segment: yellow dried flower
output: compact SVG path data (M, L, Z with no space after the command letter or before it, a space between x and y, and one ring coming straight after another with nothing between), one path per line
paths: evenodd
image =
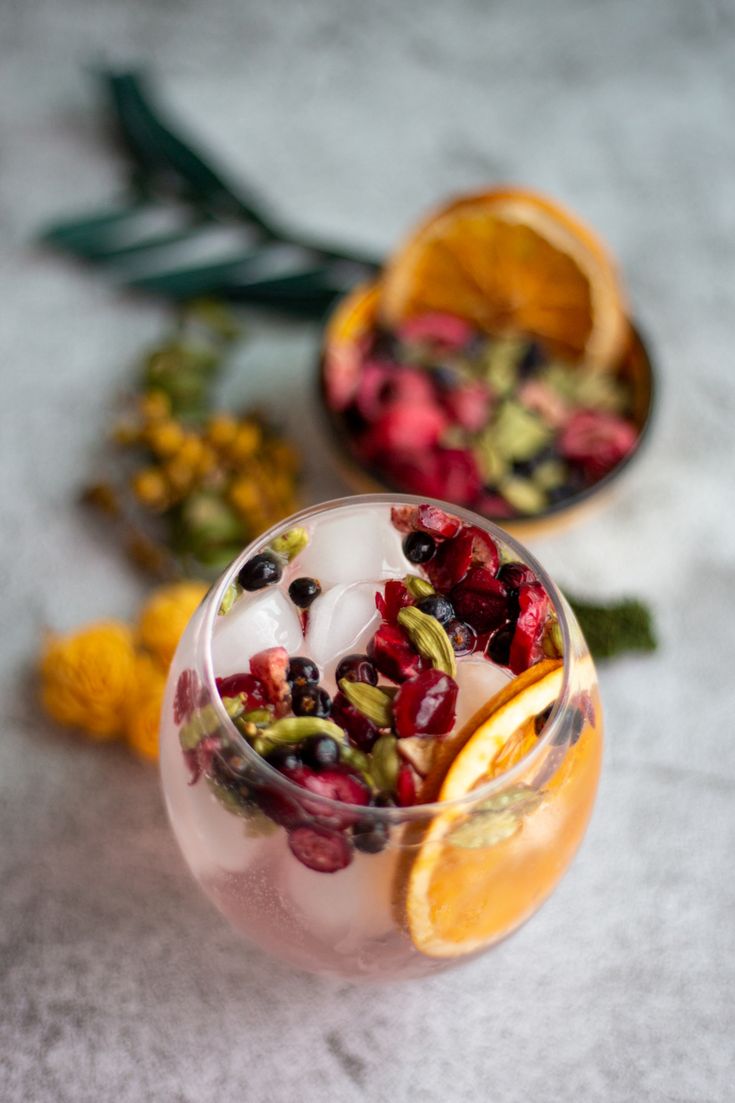
M163 391L159 389L152 389L145 392L139 399L139 409L142 416L145 420L151 422L165 419L169 417L171 410L171 402L169 396Z
M136 658L134 684L133 690L125 716L125 737L128 744L137 754L143 758L154 761L158 758L160 716L166 683L166 671L156 659L145 653L139 653Z
M208 589L205 583L197 581L185 581L161 587L155 591L143 607L139 616L137 626L139 640L164 666L168 667L181 637L189 621Z
M61 725L80 728L94 738L101 741L115 739L122 731L124 713L134 682L135 655L131 630L126 625L112 620L92 624L67 635L51 635L43 646L40 663L42 705L48 714Z
M262 432L260 426L252 421L243 421L240 425L234 439L229 448L229 456L234 463L238 464L248 460L257 452L262 440Z
M175 457L180 463L188 465L193 468L199 468L205 447L201 439L195 434L191 433L184 436Z
M167 482L162 472L159 468L153 466L141 469L134 474L132 484L134 494L143 505L153 509L161 509L167 506L169 498L169 491Z
M147 442L156 455L162 458L166 458L178 454L185 441L185 433L182 427L178 422L171 420L164 420L159 423L151 425L147 431L146 436Z
M171 491L175 492L179 496L185 495L190 489L195 478L195 473L192 467L187 463L180 461L177 456L166 462L163 469L163 473Z
M262 498L261 491L254 481L245 475L234 480L229 489L229 498L235 508L242 514L247 517L255 510L261 508Z
M207 426L207 436L211 444L216 448L227 448L234 440L237 434L239 424L236 418L226 413L220 413L211 417Z

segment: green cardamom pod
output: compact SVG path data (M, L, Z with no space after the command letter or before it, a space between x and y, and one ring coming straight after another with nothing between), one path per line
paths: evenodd
M278 555L286 558L289 562L307 546L309 539L307 530L301 527L294 527L274 539L270 545L270 549Z
M218 615L224 615L228 613L239 596L243 591L237 582L233 582L227 589L224 595L218 611Z
M409 574L404 577L403 582L412 597L418 600L434 594L435 590L430 582L418 576Z
M363 752L344 742L340 749L340 761L358 771L371 788L375 788L375 784L371 773L369 757Z
M371 721L379 727L390 727L392 723L392 695L387 693L381 688L364 683L356 682L343 678L339 683L340 690L352 705Z
M550 658L558 658L563 657L563 641L562 632L558 620L552 619L545 629L542 641L542 646L544 655Z
M527 786L519 785L497 795L480 804L460 825L451 831L449 839L452 845L469 849L478 849L492 846L514 835L522 826L523 817L531 812L541 804L544 798L543 794Z
M226 712L231 719L234 720L243 715L245 706L245 700L243 694L236 695L238 696L223 697L222 702Z
M261 734L263 738L276 743L297 743L310 736L320 734L328 734L341 743L345 741L344 731L338 725L331 721L314 717L287 717L276 721L264 730Z
M397 747L398 739L390 735L382 735L374 744L370 757L370 772L378 789L385 792L394 792L400 763Z
M423 658L429 661L433 667L455 677L457 671L455 653L446 631L437 619L410 605L400 610L397 619L400 626L405 629L412 644Z
M196 710L189 721L182 726L179 731L179 741L183 750L192 750L208 735L216 733L220 727L220 722L214 707L210 704Z

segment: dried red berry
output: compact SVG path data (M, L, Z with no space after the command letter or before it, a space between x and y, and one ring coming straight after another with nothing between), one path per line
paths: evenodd
M438 405L425 403L397 402L388 407L370 426L360 439L360 449L367 459L381 464L390 455L410 455L432 449L437 444L442 433L448 424L448 416Z
M418 508L410 506L393 506L390 513L392 526L402 533L408 533L415 530L417 526Z
M246 711L264 707L267 703L267 698L263 686L252 674L241 673L222 678L217 678L215 684L221 698L236 697L242 694L246 695L245 707Z
M444 592L450 589L464 578L470 568L472 561L474 538L472 531L468 528L462 530L453 538L446 541L440 545L434 558L425 565L426 572L431 582L438 591Z
M572 463L579 464L588 478L599 479L621 461L634 448L637 438L636 429L631 423L615 415L598 411L580 410L572 416L562 432L559 444L561 455Z
M289 658L288 653L284 647L273 647L262 651L252 656L250 660L250 672L262 685L267 701L275 707L277 715L281 715L287 710L290 700L290 687L288 682Z
M209 696L207 690L201 686L196 670L191 669L184 669L178 677L173 705L174 719L177 725L189 720L194 710L206 704Z
M416 527L436 537L447 539L456 535L461 527L461 520L457 517L448 513L436 506L427 503L418 506L416 521Z
M393 484L409 492L451 501L464 505L472 505L482 492L482 480L475 460L470 450L437 448L433 450L417 451L409 455L386 455L380 458L381 469Z
M428 312L404 320L398 328L397 335L401 341L409 343L428 343L439 346L443 350L460 348L469 342L475 334L472 326L460 316L442 312Z
M486 567L494 573L497 571L500 561L500 554L497 546L491 535L476 525L466 526L466 530L472 534L472 564Z
M521 585L518 591L518 602L519 612L509 654L509 667L516 674L521 673L543 657L542 639L549 608L548 595L540 583L534 582Z
M413 598L405 585L399 580L388 580L385 584L383 595L376 593L376 607L384 621L390 624L396 624L398 614L401 609L413 603Z
M536 576L530 568L519 562L509 562L502 565L497 574L497 578L505 584L510 589L519 589L521 585L538 582Z
M379 628L368 647L368 654L381 674L396 682L402 682L418 673L423 667L423 661L413 648L402 630L393 625L385 624Z
M468 623L479 633L487 632L499 627L508 619L509 613L508 593L504 584L486 567L473 567L466 576L452 591L450 597L458 617Z
M350 742L361 751L369 753L379 734L377 727L363 714L351 704L341 691L334 697L330 719L346 732Z
M396 796L397 802L401 807L413 806L416 802L416 776L412 767L407 763L403 763L399 768L396 783Z
M490 404L490 395L487 387L481 381L456 387L445 392L442 397L443 403L450 415L452 422L471 432L476 432L484 428L487 424Z
M394 729L399 738L421 735L442 735L451 730L455 719L455 709L458 687L454 679L441 670L429 669L404 682L395 697L393 704Z
M334 810L327 808L318 801L310 801L305 797L302 802L303 809L306 814L317 817L323 822L340 829L347 827L358 820L357 808L368 805L370 800L370 789L361 777L339 764L331 767L316 771L306 766L283 770L283 774L296 784L311 794L341 802L345 805L354 806L354 811L348 808Z
M348 839L340 832L327 828L302 825L294 828L289 832L288 839L289 847L296 858L304 865L310 869L318 872L331 873L338 871L349 865L352 859L352 849Z

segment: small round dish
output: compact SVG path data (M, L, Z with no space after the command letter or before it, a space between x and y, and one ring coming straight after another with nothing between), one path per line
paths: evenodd
M413 492L414 488L390 479L374 465L364 462L356 449L350 430L350 422L337 407L343 397L352 390L362 369L362 351L376 325L380 290L377 282L358 288L339 301L329 318L325 328L318 369L319 400L338 469L350 487L357 493L392 492ZM511 516L484 510L475 503L470 507L520 537L564 526L594 506L602 504L607 496L619 485L620 478L631 466L649 435L656 394L655 372L649 348L639 328L631 321L627 344L613 372L628 387L630 399L627 417L636 429L636 439L631 449L611 469L591 483L533 513L518 510ZM465 507L469 503L446 496L457 505Z

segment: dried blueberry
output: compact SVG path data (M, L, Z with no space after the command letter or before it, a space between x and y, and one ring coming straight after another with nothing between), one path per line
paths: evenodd
M305 609L309 607L315 599L321 592L321 587L318 580L308 577L301 577L292 581L288 590L289 595L294 604L301 608Z
M417 531L408 534L403 541L403 550L406 557L412 563L419 564L427 562L434 556L436 549L436 545L433 539L428 533Z
M367 655L360 653L354 653L344 657L337 666L335 677L337 683L344 679L349 681L365 683L375 686L378 681L378 671Z
M356 822L352 829L352 837L355 848L361 852L374 854L382 851L388 840L389 830L387 825L378 821L373 822L367 819Z
M287 677L287 679L294 691L300 690L308 685L316 685L319 681L319 671L317 666L311 659L304 657L295 657L290 660Z
M259 554L246 562L238 574L237 579L241 587L247 591L254 591L262 589L279 581L282 575L282 566L273 556L266 554Z
M338 742L330 736L325 734L317 734L306 739L301 745L300 753L302 762L306 765L317 770L335 765L340 760L340 748Z
M298 769L302 764L302 760L298 750L295 746L287 744L282 744L275 747L264 756L266 761L278 771Z
M454 608L449 600L441 594L434 594L422 599L418 604L418 609L427 615L434 617L440 624L445 625L454 619L455 615Z
M307 685L299 689L294 688L292 707L295 716L325 718L329 716L332 704L331 698L324 688L314 685Z
M473 651L477 640L477 636L472 626L455 619L445 625L446 631L454 651L458 655L464 655Z

